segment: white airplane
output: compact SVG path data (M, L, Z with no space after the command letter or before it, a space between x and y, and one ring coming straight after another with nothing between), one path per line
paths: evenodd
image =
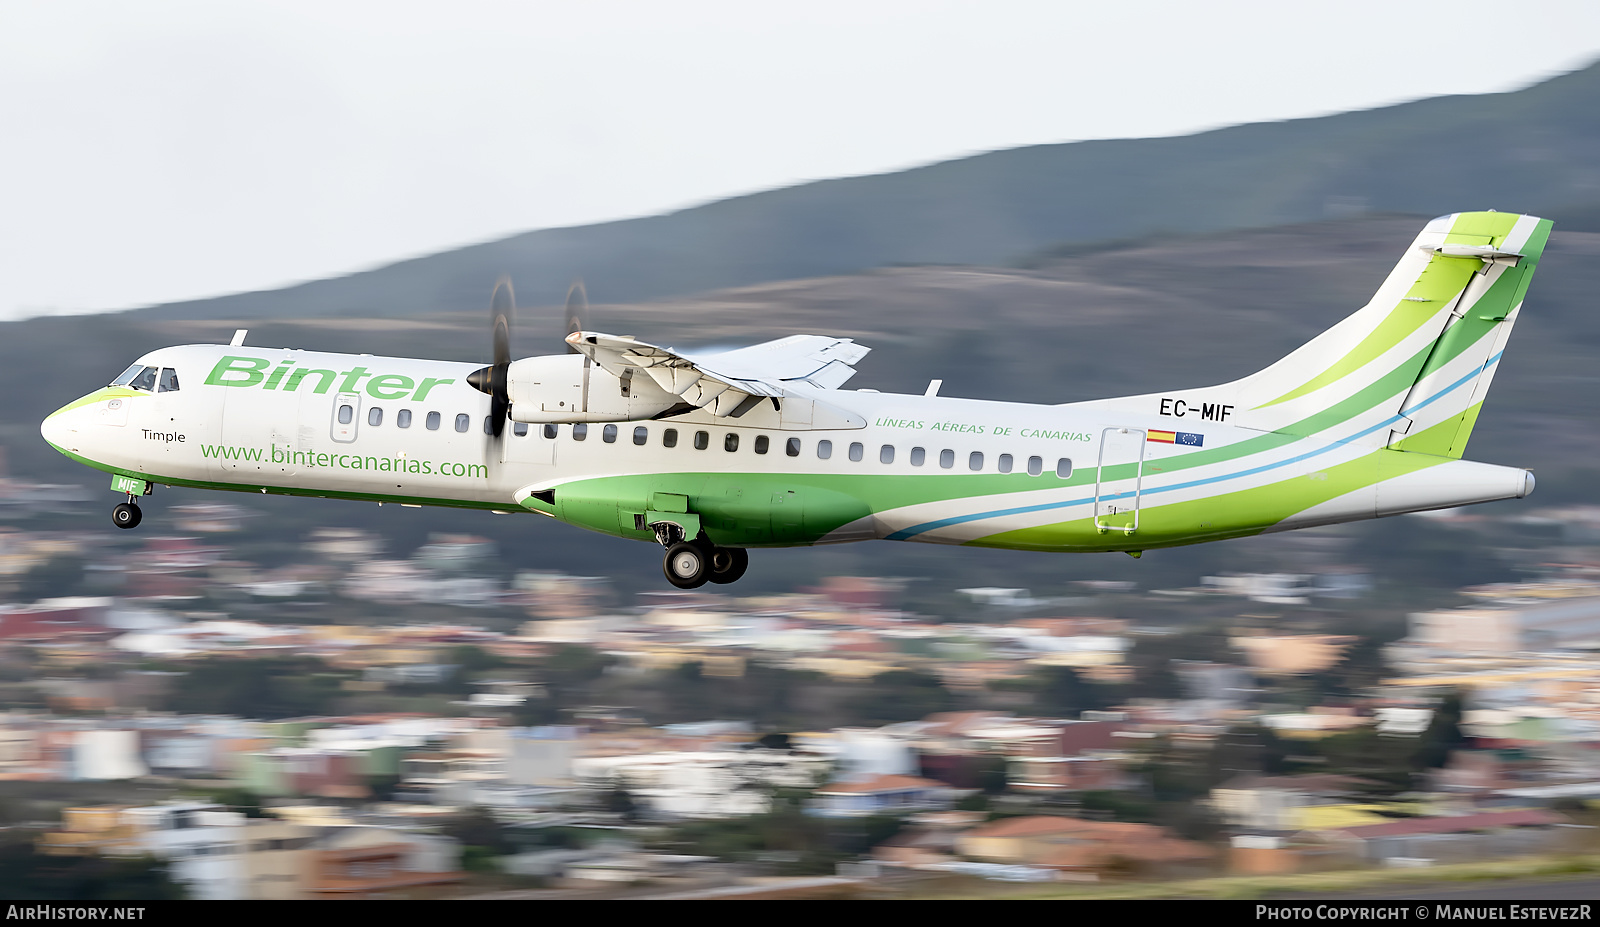
M62 455L113 475L115 525L131 529L141 520L137 500L159 485L537 513L610 535L661 544L666 578L678 588L736 581L748 567L747 549L882 539L1027 550L1129 552L1525 496L1535 484L1527 470L1460 460L1552 226L1534 216L1478 211L1430 221L1367 305L1278 362L1253 375L1221 385L1066 404L1025 404L940 397L936 380L922 396L839 389L868 350L847 339L802 334L720 354L694 354L614 335L573 330L568 354L510 360L510 287L495 290L494 364L480 368L462 363L246 347L241 331L229 345L187 345L150 351L110 383L48 416L41 433Z

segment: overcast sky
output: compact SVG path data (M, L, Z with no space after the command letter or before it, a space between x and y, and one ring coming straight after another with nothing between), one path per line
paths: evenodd
M1083 139L1181 134L1228 124L1326 114L1437 95L1511 90L1600 58L1600 2L1234 3L1230 2L893 2L810 0L806 3L614 2L52 2L0 2L0 318L133 307L324 277L525 230L650 214L811 179L881 172L999 148Z

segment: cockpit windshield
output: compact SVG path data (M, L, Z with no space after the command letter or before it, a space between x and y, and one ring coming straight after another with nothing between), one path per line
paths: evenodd
M176 371L172 368L161 368L137 364L131 366L112 382L111 386L121 386L155 393L159 388L159 392L171 392L179 390L179 383Z
M128 368L111 383L112 386L129 386L134 379L145 369L144 365L136 363Z

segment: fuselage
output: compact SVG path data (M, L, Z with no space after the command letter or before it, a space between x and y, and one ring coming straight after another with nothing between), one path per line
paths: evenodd
M539 513L606 534L655 542L658 513L689 515L711 543L725 547L770 547L881 539L1052 551L1132 551L1526 495L1533 483L1526 471L1356 443L1338 432L1304 436L1239 427L1220 409L1191 409L1157 395L1061 405L1025 404L797 386L795 397L763 403L736 418L698 410L657 420L508 427L491 435L489 397L466 384L476 364L219 345L189 345L152 351L135 364L158 370L150 390L136 383L99 389L54 413L41 427L45 438L62 453L89 466L149 484Z

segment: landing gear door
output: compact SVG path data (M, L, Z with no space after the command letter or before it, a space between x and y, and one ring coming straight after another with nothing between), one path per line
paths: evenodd
M1098 532L1119 531L1130 536L1138 529L1143 462L1146 434L1141 428L1111 427L1103 429L1096 479L1094 524Z

